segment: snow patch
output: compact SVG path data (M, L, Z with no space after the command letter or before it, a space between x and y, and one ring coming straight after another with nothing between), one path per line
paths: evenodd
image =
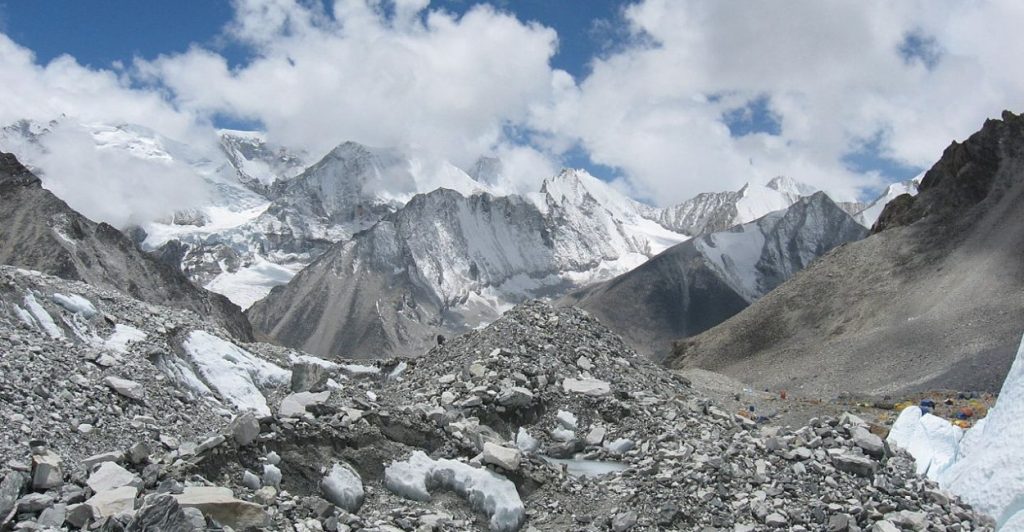
M223 295L244 310L250 307L269 293L273 287L286 284L301 270L303 264L296 264L282 265L271 262L257 255L253 264L239 268L234 272L223 271L205 286L206 289Z
M198 370L200 376L208 383L227 401L234 405L240 410L252 410L262 416L271 416L271 411L259 386L274 386L287 384L290 379L290 372L259 358L230 342L226 341L204 331L192 331L183 346Z
M140 330L130 326L116 323L114 332L104 342L104 347L108 350L123 354L128 354L127 348L129 344L142 341L147 337L146 333Z
M388 489L399 495L413 500L430 501L429 489L441 488L453 490L468 501L474 508L490 516L490 530L496 532L509 532L518 530L525 519L525 509L514 484L505 478L486 469L476 468L454 460L445 459L433 460L421 451L415 451L407 461L395 462L385 468L385 484Z
M85 298L76 294L66 295L59 293L55 293L50 297L53 301L70 312L80 314L86 318L90 318L96 315L98 312L91 302Z
M43 331L47 333L52 339L59 339L64 337L63 332L50 315L35 298L33 294L27 293L23 302Z

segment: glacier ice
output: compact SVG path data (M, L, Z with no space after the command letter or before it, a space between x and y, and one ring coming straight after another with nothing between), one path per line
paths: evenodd
M490 519L490 530L494 532L510 532L518 530L525 519L525 509L514 484L505 478L486 469L473 467L464 463L448 459L433 460L421 451L415 451L407 461L395 461L385 469L385 484L388 489L399 495L413 500L426 501L430 499L429 490L441 488L452 490L468 501L473 508L488 515Z
M259 358L231 343L204 331L192 331L182 345L198 371L199 375L225 399L241 410L252 410L262 416L270 416L271 411L258 385L286 385L290 379L290 372Z
M90 318L96 315L98 312L93 304L84 297L74 294L67 295L59 293L55 293L50 297L53 301L70 312L80 314L86 318Z
M910 412L901 415L890 434L889 441L908 450L919 462L925 462L929 476L937 480L942 487L958 495L977 509L992 516L1001 530L1018 530L1024 520L1024 446L1020 443L1024 438L1024 342L1023 340L1002 387L996 403L986 416L963 434L954 444L951 436L960 429L939 427L939 422L949 424L941 419L932 420L909 408Z

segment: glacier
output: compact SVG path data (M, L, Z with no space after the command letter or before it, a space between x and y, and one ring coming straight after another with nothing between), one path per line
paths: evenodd
M887 441L910 452L918 462L918 471L939 482L940 486L958 495L977 509L994 517L1000 530L1009 531L1024 530L1024 454L1024 376L1024 338L1002 387L996 403L984 418L965 432L945 421L929 414L922 415L918 407L909 407L903 411L891 430Z

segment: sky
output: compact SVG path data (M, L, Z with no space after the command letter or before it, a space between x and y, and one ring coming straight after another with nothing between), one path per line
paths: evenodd
M469 167L481 155L501 157L510 180L528 191L563 166L583 167L634 197L658 205L676 204L700 192L728 190L783 174L825 190L842 199L869 198L888 182L910 178L932 165L951 141L964 139L1004 109L1024 111L1024 35L1016 23L1024 18L1024 4L1016 0L862 0L793 0L785 4L732 0L501 0L488 3L465 0L212 0L201 2L72 1L30 2L0 0L0 125L24 118L46 120L63 115L84 121L139 124L194 146L213 145L215 127L258 128L280 144L322 154L344 140L396 147Z

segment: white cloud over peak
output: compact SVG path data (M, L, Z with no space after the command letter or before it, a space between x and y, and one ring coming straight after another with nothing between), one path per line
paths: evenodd
M553 30L519 21L514 16L480 5L459 17L438 10L422 11L427 2L406 0L396 3L390 13L378 5L349 0L335 3L333 17L291 0L250 0L237 3L237 15L228 32L236 39L254 45L255 58L233 70L222 55L196 47L186 53L136 63L140 71L171 89L176 105L200 113L220 113L261 121L277 142L305 147L313 153L323 153L344 140L434 152L467 167L477 157L504 144L503 126L523 122L531 103L548 98L553 72L548 62L556 50L557 36Z
M875 140L878 155L908 167L928 167L953 138L962 139L1004 108L1024 109L1024 74L1021 63L1009 57L1024 45L1024 37L1011 21L1024 20L1024 4L1010 0L965 3L952 1L864 2L801 0L781 4L732 0L646 0L629 6L624 13L635 43L593 63L593 73L533 117L535 128L580 142L595 162L622 169L630 187L640 195L670 203L702 191L735 188L747 181L765 181L775 175L787 175L844 196L854 196L861 187L877 186L883 176L849 167L844 158ZM735 136L722 117L733 110L762 100L778 122L779 134L757 133ZM920 42L907 44L912 35Z
M220 40L249 53L238 65L222 50L196 45L184 53L138 58L127 68L86 68L67 55L40 66L29 51L0 34L0 126L27 117L45 121L64 114L83 122L136 123L204 149L213 147L212 123L218 116L263 124L271 141L319 154L348 139L376 146L394 146L468 167L481 155L499 155L516 190L534 190L572 152L617 170L616 187L663 205L681 201L699 192L739 188L744 183L786 175L849 198L893 178L850 163L850 154L862 151L906 167L928 167L952 139L962 139L1003 109L1024 110L1024 64L1017 56L1024 45L1024 4L1014 0L928 0L884 1L795 0L783 4L729 0L643 0L625 4L620 24L628 36L591 59L589 75L579 80L551 66L559 38L555 31L488 5L478 5L457 16L422 0L339 0L331 4L293 0L235 0L235 18L226 25ZM68 179L96 180L81 168ZM739 133L730 118L746 119L747 129ZM141 212L129 212L120 218L137 218Z

